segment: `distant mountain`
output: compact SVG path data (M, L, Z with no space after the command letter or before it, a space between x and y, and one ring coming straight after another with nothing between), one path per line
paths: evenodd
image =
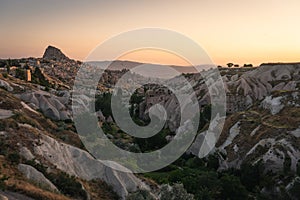
M44 59L53 60L58 60L56 61L63 60L70 60L61 50L57 48L52 46L48 46L44 53L43 57Z
M147 77L169 78L170 78L182 73L198 73L196 72L201 71L204 69L208 69L214 66L210 65L199 65L194 67L190 66L182 66L166 65L156 64L142 63L131 61L127 61L117 60L115 61L91 61L87 62L88 64L99 67L103 69L116 70L121 70L126 69L131 70L134 68L141 66L145 66L146 70L137 69L133 70L137 73ZM171 72L167 68L170 67L177 71Z

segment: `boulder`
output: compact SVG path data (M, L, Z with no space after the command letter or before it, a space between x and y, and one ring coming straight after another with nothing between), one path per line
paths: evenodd
M6 89L6 90L10 92L13 91L13 87L11 87L11 85L7 82L3 80L0 79L0 87L2 87Z
M70 119L71 117L70 111L68 110L67 106L62 103L67 101L62 97L58 97L52 94L42 91L33 91L35 92L30 92L21 94L20 98L24 101L28 103L32 103L42 111L44 115L54 120L63 120Z
M9 110L1 109L0 110L0 119L4 119L9 118L12 116L13 116L13 112Z
M23 164L19 164L18 166L18 170L28 179L34 182L43 188L47 189L53 192L59 192L57 188L40 172L38 171L33 167L29 165Z

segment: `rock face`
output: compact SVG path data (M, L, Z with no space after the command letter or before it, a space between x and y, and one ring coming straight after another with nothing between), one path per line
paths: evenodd
M33 92L25 93L20 96L20 98L24 101L28 103L32 103L33 104L42 111L44 115L54 120L63 120L70 119L70 113L66 106L68 99L67 97L58 97L52 94L42 91L35 91Z
M273 96L268 96L262 101L261 106L265 109L269 109L272 114L274 115L280 112L280 110L282 110L284 106L281 102L282 97L281 96L273 98L271 97Z
M87 152L78 148L59 142L52 138L45 135L43 135L41 141L41 145L35 146L34 150L36 155L37 154L42 156L59 169L69 174L88 180L100 178L101 179L110 185L112 185L116 193L123 199L128 195L128 192L133 192L140 188L147 188L145 184L131 173L127 173L118 171L106 166L99 161L95 159Z
M36 170L36 169L31 166L23 164L19 164L18 167L19 171L28 179L34 182L44 188L54 192L59 192L57 188L40 172Z
M232 113L243 110L247 108L252 105L255 100L262 100L267 96L271 94L271 92L280 90L291 91L296 90L297 84L300 80L299 76L300 72L300 64L297 63L293 64L273 64L275 65L268 64L264 64L254 70L245 73L238 78L232 78L231 81L225 81L225 82L230 94L227 99L229 105L233 105L232 112L230 111L228 112ZM230 97L237 95L241 97L239 100Z
M10 92L14 90L13 89L8 82L5 81L0 79L0 87L2 87L6 89L6 90Z
M13 112L9 110L0 109L0 119L5 119L10 117L13 116Z
M57 48L52 46L48 46L45 52L44 53L43 57L44 59L53 60L59 61L62 60L71 60L68 57L63 54L61 50Z

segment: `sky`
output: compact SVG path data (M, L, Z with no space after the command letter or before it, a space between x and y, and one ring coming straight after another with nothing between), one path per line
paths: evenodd
M178 32L190 38L199 44L207 53L215 64L224 65L229 62L240 64L249 63L256 65L265 62L300 62L300 11L300 0L211 0L179 1L175 0L155 1L119 1L113 0L109 1L55 0L48 1L44 0L0 0L0 58L42 57L45 48L49 45L58 46L68 57L79 60L84 60L92 50L104 41L117 34L134 29L149 27L168 29ZM144 51L139 52L132 52L120 57L119 59L166 64L186 65L185 61L173 55L168 55L164 52ZM103 55L101 59L106 60L109 55Z

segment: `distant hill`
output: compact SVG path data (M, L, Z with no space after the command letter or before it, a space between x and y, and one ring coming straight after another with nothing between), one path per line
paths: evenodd
M195 67L189 66L184 66L164 65L158 64L142 63L131 61L127 61L117 60L115 61L91 61L87 62L88 64L93 65L99 67L103 69L106 68L110 70L121 70L126 69L130 70L136 67L141 66L146 66L147 70L146 71L137 69L134 71L144 76L153 77L166 78L170 78L182 73L198 73L196 72L201 71L204 69L208 69L214 66L210 65L202 65L196 66L196 70ZM170 73L170 72L167 67L170 67L176 71Z
M62 60L66 60L66 61L70 60L61 50L57 48L52 46L48 46L45 51L43 57L44 59L53 60L59 61Z

